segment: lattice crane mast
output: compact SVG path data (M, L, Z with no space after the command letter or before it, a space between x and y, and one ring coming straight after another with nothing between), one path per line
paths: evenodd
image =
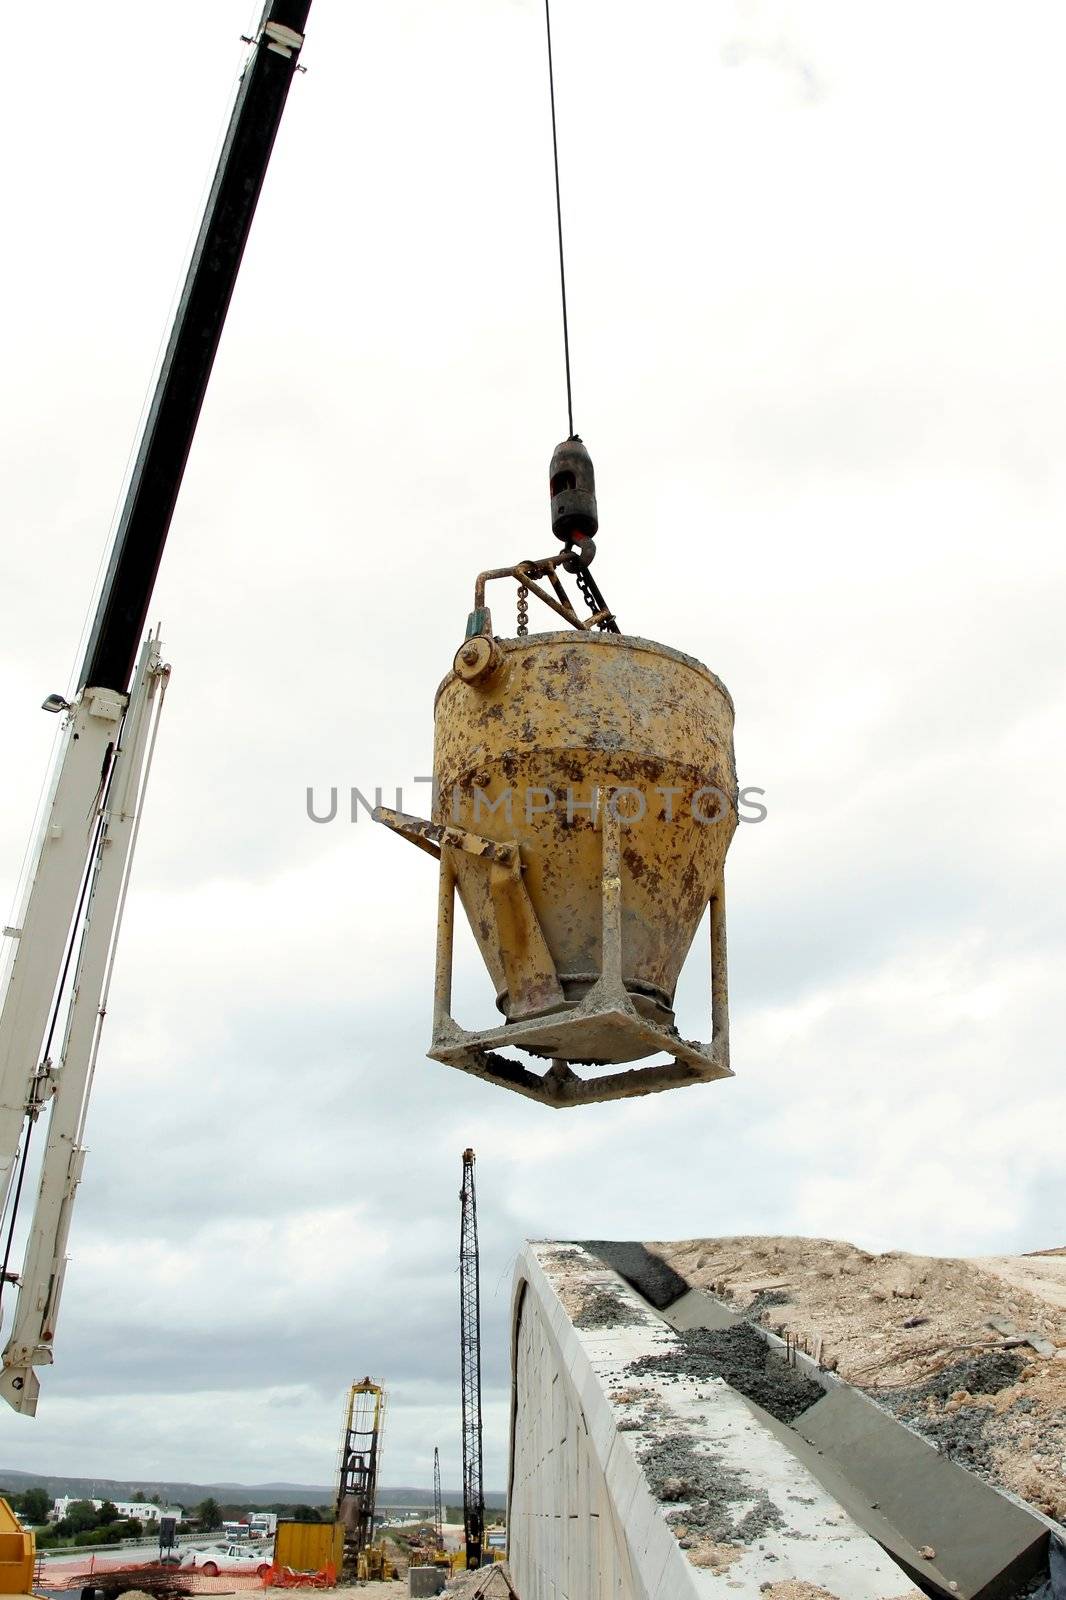
M434 1453L434 1540L437 1551L442 1551L444 1547L443 1524L443 1512L439 1456L439 1448L435 1446Z
M483 1487L479 1259L473 1149L463 1151L463 1172L461 1194L460 1289L464 1528L467 1569L481 1566L484 1534L484 1496Z

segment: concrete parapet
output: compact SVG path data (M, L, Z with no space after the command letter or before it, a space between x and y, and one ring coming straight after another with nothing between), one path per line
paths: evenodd
M921 1594L723 1380L651 1373L628 1374L630 1364L680 1345L680 1339L620 1278L578 1246L527 1245L516 1267L513 1306L513 1415L509 1495L510 1565L521 1600L743 1600L782 1600L801 1592L811 1600L917 1600ZM716 1507L711 1519L695 1510L695 1500Z

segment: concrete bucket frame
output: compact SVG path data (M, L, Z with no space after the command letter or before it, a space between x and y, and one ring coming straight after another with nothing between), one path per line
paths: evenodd
M427 820L379 808L376 818L440 860L432 1058L549 1105L563 1107L646 1094L730 1076L723 867L737 820L732 701L723 684L705 666L669 647L634 637L585 629L496 640L486 613L474 612L469 636L435 697L434 814ZM504 1024L477 1031L462 1028L450 1012L456 889L495 989ZM683 1040L674 1025L673 1000L679 974L708 904L710 908L712 1037L709 1043ZM551 1062L542 1075L498 1052L513 1047ZM603 1072L662 1053L666 1063ZM583 1078L574 1065L598 1069Z

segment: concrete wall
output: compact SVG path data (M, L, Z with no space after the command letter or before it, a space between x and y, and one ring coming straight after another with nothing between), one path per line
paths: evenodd
M523 1293L518 1308L515 1351L515 1401L519 1426L514 1430L511 1491L508 1521L511 1570L522 1600L640 1600L646 1592L635 1574L625 1536L599 1459L590 1441L584 1411L560 1359L557 1342L550 1336L541 1299L534 1293Z
M794 1600L795 1579L818 1588L827 1600L922 1600L901 1571L758 1421L742 1399L719 1380L640 1378L643 1411L655 1410L655 1420L635 1427L626 1368L633 1359L668 1349L678 1336L645 1308L619 1277L575 1246L529 1245L517 1263L513 1304L513 1392L509 1509L510 1565L521 1600L744 1600ZM750 1484L751 1500L772 1504L775 1526L748 1538L739 1533L722 1542L702 1537L684 1548L669 1516L685 1509L656 1499L641 1464L641 1454L656 1437L683 1436L729 1479ZM617 1310L605 1326L576 1327L591 1296L608 1294Z

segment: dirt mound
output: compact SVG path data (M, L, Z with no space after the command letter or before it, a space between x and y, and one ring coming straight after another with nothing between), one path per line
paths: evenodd
M1037 1299L1066 1310L1066 1247L1007 1258L1002 1256L975 1258L974 1265L1014 1286L1028 1291Z
M692 1286L707 1289L760 1323L785 1336L879 1400L951 1457L1066 1523L1066 1292L1066 1256L1060 1251L976 1260L868 1253L844 1241L744 1236L646 1245Z
M456 1600L517 1600L516 1592L511 1584L507 1563L500 1563L478 1570L465 1572L448 1582L445 1593Z

